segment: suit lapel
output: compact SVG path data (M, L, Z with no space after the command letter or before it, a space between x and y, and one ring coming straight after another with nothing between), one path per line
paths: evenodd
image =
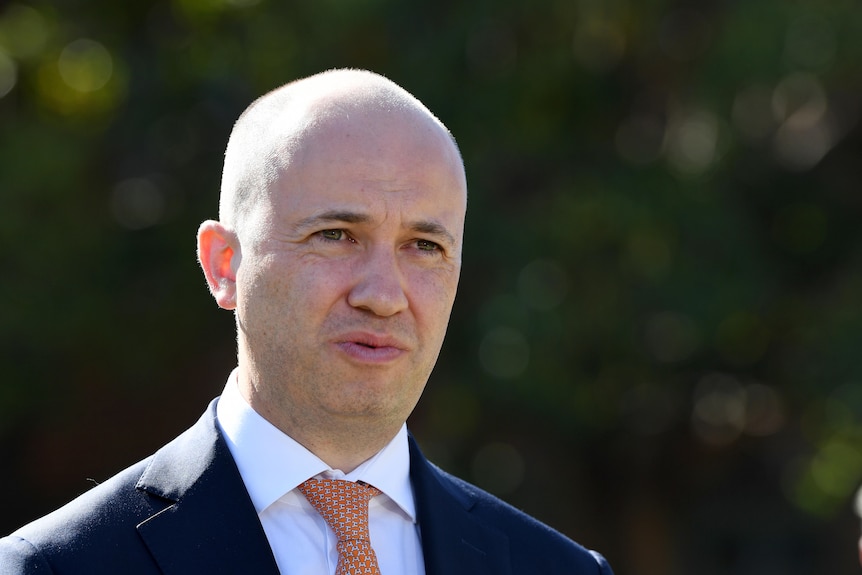
M251 573L267 575L278 575L278 570L263 529L231 455L215 424L215 400L204 415L193 427L157 452L136 486L152 495L174 502L170 506L138 525L139 532L162 571L167 575L184 573Z
M228 448L215 425L215 400L201 419L190 429L156 453L138 483L137 488L173 503L141 523L137 530L165 575L193 573L254 573L258 575L278 575L278 569L262 527ZM427 575L506 575L510 573L508 537L496 529L480 522L470 513L477 500L470 486L449 476L431 464L424 456L410 436L411 476L416 502Z
M424 456L411 436L409 440L410 446L411 476L416 502L426 570L426 575L483 575L505 575L510 573L509 547L508 538L505 534L476 520L470 513L477 500L469 486L453 479L431 464Z

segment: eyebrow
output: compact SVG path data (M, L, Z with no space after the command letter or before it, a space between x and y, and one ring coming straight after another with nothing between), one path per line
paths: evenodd
M442 225L437 222L425 220L427 221L417 221L408 226L413 231L426 234L444 238L450 245L455 245L456 241L453 235Z
M321 224L336 223L345 223L356 224L369 223L372 219L369 215L345 210L331 210L319 214L307 217L297 222L295 227L300 230L316 227Z
M373 222L373 218L367 214L346 210L330 210L300 220L295 226L298 231L316 227L322 224L342 223L353 224L367 224ZM457 243L454 236L441 224L433 220L420 220L408 223L409 230L442 238L452 245Z

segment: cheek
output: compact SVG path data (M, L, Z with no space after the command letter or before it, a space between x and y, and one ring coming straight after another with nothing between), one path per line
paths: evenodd
M241 266L237 275L237 283L238 299L245 307L262 305L271 300L274 293L277 292L278 286L275 280L278 276L271 261L261 260L253 266Z
M292 314L295 301L303 289L294 281L298 277L289 265L275 257L269 256L257 259L254 266L245 266L240 268L237 278L238 310L241 318L262 327L280 323L285 314ZM246 262L251 260L247 257Z
M458 279L457 274L423 273L411 279L412 307L417 320L426 327L435 331L437 336L441 338L448 322L455 296Z
M322 303L338 297L347 291L352 276L349 266L343 261L300 260L288 270L289 276L283 278L284 285L291 291L290 296L301 302L300 305L311 305L315 302Z
M331 262L300 258L291 260L285 265L276 266L267 273L267 288L261 295L270 300L269 310L273 316L297 325L303 324L306 329L316 329L345 298L351 276L349 268L342 262Z

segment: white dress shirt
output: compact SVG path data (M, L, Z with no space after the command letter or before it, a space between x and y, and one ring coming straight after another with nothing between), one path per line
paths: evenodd
M334 575L338 558L335 535L321 516L296 488L305 480L313 477L366 482L382 491L369 505L369 528L372 546L377 556L382 575L425 575L413 493L409 477L409 454L406 423L386 447L348 474L333 469L304 447L272 425L250 407L238 390L236 369L230 376L217 406L217 419L258 515L282 575Z

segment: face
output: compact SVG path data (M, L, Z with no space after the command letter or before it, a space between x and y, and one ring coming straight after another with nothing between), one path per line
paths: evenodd
M368 118L358 127L333 120L306 137L300 153L284 171L268 197L248 216L240 231L236 270L236 305L240 350L240 382L257 410L285 431L360 421L399 427L415 406L436 361L445 334L459 279L466 192L463 171L453 146L444 133L424 118L406 126L384 118Z

